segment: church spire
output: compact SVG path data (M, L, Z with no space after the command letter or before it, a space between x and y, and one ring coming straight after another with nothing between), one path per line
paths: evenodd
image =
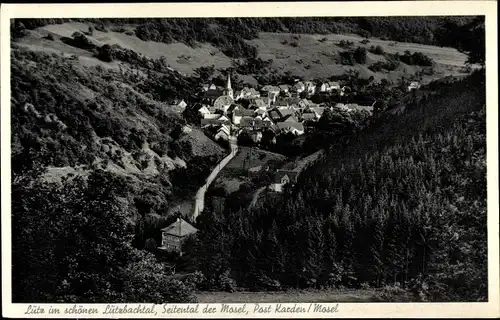
M231 86L230 73L228 73L227 80L226 90L227 89L232 89Z

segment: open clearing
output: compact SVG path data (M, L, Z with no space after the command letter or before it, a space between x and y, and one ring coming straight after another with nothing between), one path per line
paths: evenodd
M376 290L307 290L309 291L269 292L235 292L231 293L227 292L200 292L196 295L199 303L297 303L320 302L371 302L375 301L374 295L376 294Z
M277 33L259 33L259 38L247 41L258 48L259 57L265 60L273 59L272 66L282 73L289 71L296 76L303 76L307 78L324 78L341 74L350 69L358 70L361 76L366 78L372 76L377 80L385 78L393 82L405 74L410 75L421 69L420 67L410 66L403 64L396 70L392 72L379 72L375 73L369 70L368 66L378 61L384 61L385 57L367 53L367 63L363 65L345 66L338 63L337 58L338 53L346 50L336 45L340 40L353 41L353 48L358 46L367 48L379 45L388 53L398 53L403 54L406 49L412 52L420 52L432 58L436 63L436 74L427 78L438 78L448 75L462 74L461 70L466 60L466 55L452 48L441 47L410 43L404 43L370 38L367 44L360 43L364 38L354 35L340 35L336 34L320 35Z
M372 72L368 68L371 64L386 58L368 53L367 58L367 63L363 65L345 66L338 63L337 59L338 53L345 50L335 44L342 40L348 40L354 42L354 47L359 46L367 48L378 45L382 46L387 53L402 53L406 50L413 52L422 52L436 61L435 74L424 77L423 82L451 75L464 75L463 68L467 56L452 48L388 41L370 38L368 44L361 44L363 38L355 35L340 35L336 34L322 35L279 33L260 33L259 38L246 41L258 49L258 56L264 60L273 59L272 67L279 73L289 72L293 75L300 76L310 79L327 78L333 75L339 75L348 70L354 70L359 71L361 77L367 78L373 75L376 80L384 78L394 82L405 75L413 75L422 68L402 64L399 68L391 72ZM112 31L104 32L95 30L92 36L88 36L96 45L111 44L117 44L152 58L166 57L168 64L174 69L186 75L195 74L194 70L202 66L213 66L217 69L224 69L233 66L233 60L209 43L197 43L194 48L182 43L172 43L168 44L150 41L142 41L132 34L134 26L127 26L129 34ZM118 62L106 63L94 58L90 52L76 48L61 42L60 37L70 37L75 31L84 32L88 31L88 24L75 22L60 24L48 25L32 31L30 36L23 39L19 44L32 50L78 56L81 63L85 65L100 65L107 68L118 69ZM257 81L250 75L241 76L242 81L255 85ZM49 34L53 34L55 40L51 41L43 38Z

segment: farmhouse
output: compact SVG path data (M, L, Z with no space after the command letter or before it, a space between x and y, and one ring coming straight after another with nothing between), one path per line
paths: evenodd
M181 253L181 248L182 244L188 236L193 234L197 232L198 230L190 224L181 218L178 218L175 222L165 228L161 229L162 233L162 244L159 249L172 252L172 251Z
M274 183L269 186L270 189L276 192L282 192L284 186L288 184L294 185L297 181L298 172L294 171L284 170L278 170L275 174L274 181Z
M186 108L187 104L184 100L180 99L182 100L174 100L169 104L170 110L171 110L177 113L181 113L184 112L185 108Z
M224 124L217 130L217 132L214 137L215 140L217 140L221 139L227 141L229 141L230 137L230 130L228 126Z
M304 128L303 124L296 122L278 122L276 125L278 131L282 132L283 133L287 133L289 132L295 135L300 135L304 134Z
M408 91L410 91L414 90L419 89L421 85L420 84L419 82L414 81L410 83L408 87Z
M298 81L300 82L295 83L295 85L293 87L293 91L299 94L306 90L306 88L304 84L305 83Z

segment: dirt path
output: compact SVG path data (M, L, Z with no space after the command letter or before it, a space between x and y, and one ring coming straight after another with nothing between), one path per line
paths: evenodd
M249 206L249 209L253 208L256 204L261 193L263 191L266 189L266 186L262 186L264 187L259 188L254 194L253 198Z
M236 138L232 137L230 139L230 145L231 151L229 155L225 157L222 161L218 163L206 180L206 182L198 191L196 195L194 208L193 213L193 219L194 221L203 210L204 206L204 200L205 194L208 189L210 185L215 179L219 173L232 159L236 154L238 150L237 141L236 143Z

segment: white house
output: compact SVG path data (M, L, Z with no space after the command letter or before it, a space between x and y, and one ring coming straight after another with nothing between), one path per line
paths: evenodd
M311 95L315 93L316 87L316 86L313 82L309 81L306 81L304 84L306 92Z
M214 137L215 141L216 140L222 139L228 141L230 138L230 129L228 126L224 125L222 125L217 131L216 135Z
M408 87L408 91L410 91L415 90L420 88L420 83L415 81L414 81L410 83Z
M292 184L296 183L298 174L298 172L294 171L292 171L278 170L275 175L274 182L268 187L272 190L276 192L282 192L284 186L288 184Z
M293 91L299 94L306 90L304 83L299 81L300 82L295 83L293 87Z
M205 114L209 114L211 113L209 109L205 106L202 106L202 107L198 109L198 111L203 117Z

